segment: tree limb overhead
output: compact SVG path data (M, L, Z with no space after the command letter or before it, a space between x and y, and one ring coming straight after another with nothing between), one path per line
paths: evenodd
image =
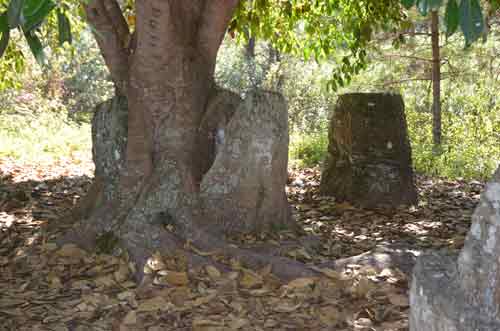
M122 14L120 19L116 10L120 8L115 8L116 2L113 0L100 1L94 0L84 6L88 21L94 29L94 34L112 78L118 90L121 94L125 91L128 78L128 49L123 40L125 29L123 25L127 22L119 22L123 18ZM111 13L108 11L107 7L111 8ZM112 4L114 1L115 5Z
M205 2L205 8L200 24L198 35L200 47L200 50L207 55L207 58L215 58L216 55L234 11L240 0L210 0Z

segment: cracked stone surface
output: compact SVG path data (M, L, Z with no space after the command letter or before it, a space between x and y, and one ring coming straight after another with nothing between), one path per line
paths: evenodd
M285 189L288 176L287 168L288 160L288 145L289 139L287 119L287 105L281 94L259 91L248 95L245 100L236 111L226 128L225 140L211 168L205 176L201 184L201 199L207 214L212 219L220 220L224 229L228 232L249 232L263 230L267 227L287 227L292 224L290 209L286 196Z
M396 207L403 204L407 205L416 203L417 197L411 163L411 149L409 141L402 97L396 94L378 93L354 93L340 95L330 123L328 155L322 175L321 190L322 194L334 196L338 201L346 200L358 205L369 207L376 207L381 206Z
M415 267L410 292L410 331L479 331L500 330L500 273L499 269L500 261L500 210L500 166L492 179L486 186L480 202L473 215L471 228L467 236L464 247L458 257L449 255L443 252L428 253L419 258Z

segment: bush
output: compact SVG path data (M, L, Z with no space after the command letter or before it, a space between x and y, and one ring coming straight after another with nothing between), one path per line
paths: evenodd
M290 161L290 165L298 167L313 167L322 164L326 155L328 144L328 137L326 131L324 130L320 132L309 134L303 134L295 133L291 135L290 140L289 155Z
M73 48L66 50L58 64L60 71L64 73L61 78L63 87L63 93L62 97L70 116L79 121L89 121L96 105L112 97L114 93L114 87L107 68L105 65L99 50L93 37L89 30L86 30L81 33L80 39L74 44Z
M56 104L52 104L45 99L36 96L29 100L23 100L22 94L18 99L16 108L3 109L0 113L0 158L5 157L27 160L34 163L42 159L60 159L83 153L90 155L91 149L90 124L79 125L72 121L68 120L66 112ZM32 109L37 106L36 112Z
M414 165L417 171L427 174L454 178L458 177L487 179L494 172L500 161L500 107L496 104L492 109L484 90L479 88L471 94L457 94L453 93L447 96L444 103L442 118L444 137L442 147L442 152L438 155L432 152L432 115L428 112L416 111L411 104L407 112L409 132L412 143Z

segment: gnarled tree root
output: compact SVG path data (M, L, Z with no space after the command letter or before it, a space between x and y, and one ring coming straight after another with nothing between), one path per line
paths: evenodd
M144 266L155 251L169 255L174 254L183 254L187 260L188 266L192 268L201 267L208 264L217 264L220 268L229 270L229 266L224 267L223 261L237 260L245 267L251 269L260 269L271 265L271 273L277 277L285 281L301 277L319 276L320 274L305 264L285 257L260 252L256 252L249 249L240 248L228 242L221 236L215 236L202 230L197 233L198 240L186 240L168 231L162 226L158 224L144 226L141 232L130 231L114 233L117 239L117 246L127 251L129 260L136 264L136 279L141 282L144 277ZM88 222L80 225L70 231L57 242L61 245L67 243L73 243L88 251L96 248L98 237L98 232L88 226ZM154 242L143 241L145 231L155 236Z

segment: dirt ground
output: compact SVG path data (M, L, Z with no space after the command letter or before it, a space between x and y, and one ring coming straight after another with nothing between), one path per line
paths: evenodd
M365 210L318 195L319 169L291 169L287 191L297 220L302 228L301 233L282 232L262 237L244 236L233 244L247 247L274 246L277 253L309 264L324 276L316 278L304 278L285 283L274 277L270 269L250 270L236 260L231 262L230 272L222 272L212 265L190 270L181 255L171 252L167 255L156 254L149 263L147 281L139 286L132 278L133 266L128 263L126 254L115 256L86 252L73 245L58 247L53 241L64 232L66 225L57 223L85 193L92 179L92 163L84 158L74 158L53 163L30 165L8 159L0 160L0 330L79 330L194 330L198 331L233 330L352 330L400 331L408 330L408 284L415 255L426 249L460 249L470 224L470 218L484 184L477 182L451 181L422 177L417 177L420 205L396 210ZM386 255L392 259L377 259Z

